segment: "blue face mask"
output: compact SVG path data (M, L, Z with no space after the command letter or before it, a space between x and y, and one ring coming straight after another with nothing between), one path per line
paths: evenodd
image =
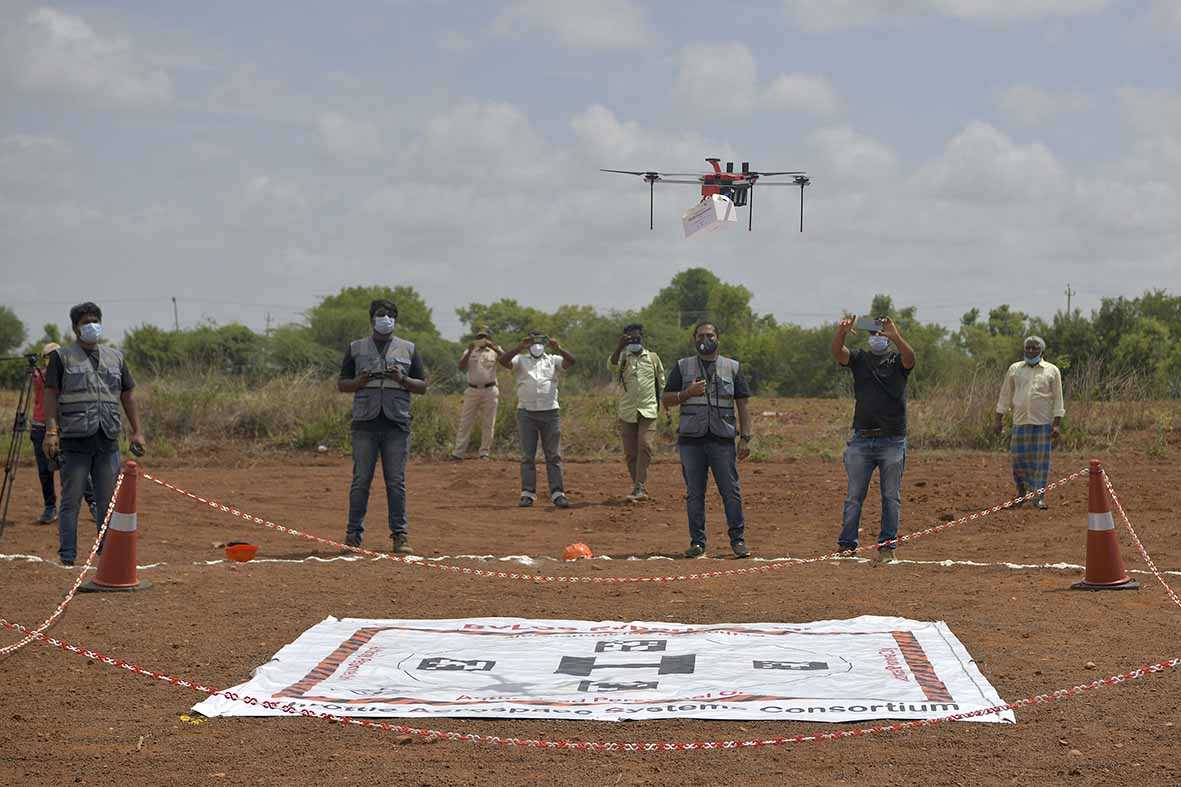
M90 344L97 343L102 336L102 327L101 323L89 323L81 326L79 335L80 341Z
M1037 366L1041 361L1041 354L1033 357L1026 357L1025 360L1026 363L1031 366Z
M374 323L374 329L379 333L383 335L388 335L393 332L395 325L395 319L387 315L380 315L375 318Z
M880 335L870 335L868 338L868 342L871 352L878 354L884 353L887 349L889 344L889 340L887 337Z

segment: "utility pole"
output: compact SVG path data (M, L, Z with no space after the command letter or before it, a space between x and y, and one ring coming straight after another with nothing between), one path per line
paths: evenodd
M172 296L171 300L173 305L174 313L174 328L176 332L179 332L179 322L177 300L175 296Z
M1079 293L1073 291L1069 283L1068 284L1065 293L1067 297L1067 307L1066 314L1069 316L1072 312L1071 313L1072 296Z
M269 337L271 333L271 316L270 311L266 312L265 321L266 326L265 329L265 335Z

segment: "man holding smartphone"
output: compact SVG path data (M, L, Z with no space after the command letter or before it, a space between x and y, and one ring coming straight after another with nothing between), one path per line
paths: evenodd
M830 347L834 361L852 371L855 400L853 429L843 457L848 479L848 489L843 508L843 522L838 544L841 551L852 551L858 548L861 511L874 468L878 469L882 508L877 557L881 562L894 560L894 544L883 545L896 539L899 527L901 503L901 485L906 459L906 384L916 361L914 353L890 318L885 316L876 318L842 319ZM868 349L851 350L844 344L848 334L856 334L858 327L867 334Z
M660 398L660 389L665 377L664 367L659 355L644 346L643 326L636 322L625 326L616 348L608 361L616 371L617 379L622 389L617 401L617 410L625 460L633 486L630 499L637 501L648 498L646 490L647 473L651 458Z
M545 457L548 485L552 503L558 508L569 508L569 501L565 492L560 446L561 432L560 409L558 398L558 372L574 365L575 357L562 348L557 340L534 330L518 344L500 355L499 362L514 373L518 403L517 416L521 449L521 488L520 507L531 507L536 499L537 483L535 461L539 441Z
M686 500L690 545L683 555L688 558L703 557L706 549L705 492L711 470L723 502L731 547L736 559L751 556L744 539L745 524L737 462L750 455L751 423L748 409L749 387L737 361L719 354L718 330L712 323L702 322L693 329L696 355L680 359L670 372L661 401L666 408L679 406L678 447L687 491Z
M362 546L369 495L377 460L380 454L386 491L392 552L410 554L406 508L405 472L410 446L411 412L411 394L424 394L427 388L421 357L413 343L393 335L398 311L396 305L386 299L375 299L369 306L371 335L350 343L346 351L338 382L338 391L353 394L352 431L353 475L348 498L348 515L345 544L355 547Z

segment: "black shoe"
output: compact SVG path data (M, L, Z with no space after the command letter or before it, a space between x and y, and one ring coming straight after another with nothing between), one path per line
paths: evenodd
M699 558L704 556L706 549L704 545L700 544L691 544L690 547L682 554L686 558Z
M71 567L75 566L75 561L71 559L72 560L60 559L60 564L65 567Z
M346 547L362 548L363 544L361 535L347 534L344 543ZM351 550L346 548L341 550L340 555L356 554Z
M553 503L555 507L564 509L569 507L570 503L567 497L563 494L559 494L553 498Z
M456 454L452 454L449 456L449 460L459 462L464 460L464 457Z
M49 524L57 520L57 511L55 506L50 505L45 507L44 511L37 521L41 524Z
M842 544L838 543L838 551L845 557L852 557L856 555L857 545Z
M396 533L391 536L391 543L392 541L391 551L400 554L412 554L412 550L408 543L408 538L406 534L400 533Z
M534 502L534 498L526 495L522 495L519 502L519 507L523 508L527 508L532 506Z
M751 553L743 540L739 540L731 543L732 551L737 559L741 559L749 557Z

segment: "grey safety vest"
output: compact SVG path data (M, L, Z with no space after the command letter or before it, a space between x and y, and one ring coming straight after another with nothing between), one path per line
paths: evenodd
M121 431L120 395L122 391L122 355L116 350L101 344L98 348L98 369L94 367L86 350L77 342L57 350L64 368L57 404L57 414L60 436L64 438L82 438L92 436L100 430L109 438L115 438Z
M686 399L680 406L678 434L687 437L703 437L708 434L722 439L735 439L737 434L734 406L734 393L735 379L739 370L739 362L719 355L715 363L712 377L706 377L705 363L696 356L679 359L678 364L684 390L696 379L706 379L706 395Z
M405 387L391 379L372 379L354 394L352 417L354 421L367 421L376 419L382 412L389 419L397 423L407 424L411 421L410 406L410 393ZM391 338L384 355L380 354L372 336L350 343L350 351L355 363L358 375L363 370L384 372L396 366L401 368L403 374L408 374L415 349L414 343L395 337Z

